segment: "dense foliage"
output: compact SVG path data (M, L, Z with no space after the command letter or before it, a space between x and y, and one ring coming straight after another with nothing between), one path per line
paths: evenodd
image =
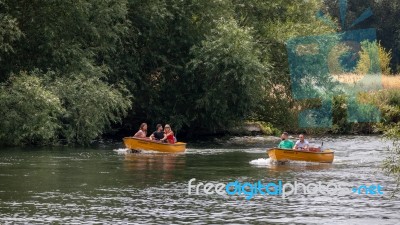
M386 75L391 74L390 62L392 57L391 55L391 51L386 51L380 43L364 41L361 44L360 60L358 61L356 70L358 74L376 73L380 73ZM376 55L378 56L375 60L370 57L372 55Z
M60 99L49 90L37 76L31 75L24 72L20 74L11 76L8 82L2 84L0 88L0 113L3 117L0 121L0 142L12 145L18 144L41 143L45 143L50 141L56 137L57 131L60 127L58 118L63 111Z
M400 63L400 25L398 22L398 18L400 18L400 6L399 1L395 0L348 0L348 7L344 23L348 26L355 22L367 8L371 8L373 15L363 22L358 24L351 28L352 30L374 28L377 30L377 38L385 49L393 51L393 57L391 63L392 72L398 72L398 66ZM323 9L331 15L338 21L340 21L340 14L338 4L340 0L324 0L324 5Z
M192 115L191 120L198 124L204 124L203 126L214 128L226 127L231 122L241 118L247 118L255 109L258 104L262 104L260 96L264 84L269 72L266 67L260 60L261 53L256 46L256 42L252 36L249 29L240 28L234 20L227 21L221 20L217 25L199 46L194 46L191 51L193 55L193 59L189 62L188 67L193 80L195 80L197 85L190 92L197 95L188 96L188 99L192 99L194 106L187 115Z
M292 37L330 33L336 31L315 15L321 8L337 18L337 1L327 1L324 6L319 0L298 1L288 0L269 1L259 0L97 0L66 1L62 0L0 0L0 103L3 116L0 125L0 144L42 144L63 139L70 143L86 144L105 133L131 134L141 122L148 122L151 128L157 123L170 123L176 132L188 134L218 132L244 121L262 121L281 129L296 129L299 109L320 104L312 101L299 102L292 99L286 45L287 41ZM398 61L398 39L396 23L386 23L396 20L398 6L387 1L371 1L376 17L358 25L379 27L378 33L382 46L393 52L392 73ZM365 4L360 1L350 1L349 20L364 9ZM342 111L337 111L334 121L339 127L334 132L348 132ZM342 104L339 98L335 103L340 108ZM389 32L389 28L395 28L397 32Z
M70 143L86 144L103 133L105 129L111 126L111 123L121 122L121 120L127 113L131 106L131 98L124 87L111 86L96 77L85 77L85 75L79 74L72 77L64 77L55 79L51 84L51 89L61 100L64 112L61 116L60 121L61 126L60 136L64 137Z

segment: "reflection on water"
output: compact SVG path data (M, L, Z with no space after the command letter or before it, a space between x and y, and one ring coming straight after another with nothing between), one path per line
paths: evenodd
M0 224L14 223L19 224L58 223L77 224L90 223L121 224L133 223L156 224L175 223L198 224L256 223L267 224L400 224L400 201L398 196L390 200L389 192L394 186L394 180L382 174L380 168L387 144L378 137L369 136L359 137L327 137L320 139L311 139L310 143L322 143L335 151L335 160L333 164L298 163L271 164L266 154L266 148L275 146L276 143L246 146L203 145L189 148L185 154L164 154L154 153L126 154L125 150L112 151L113 147L97 149L52 148L30 149L4 149L0 151ZM196 182L228 183L235 180L252 182L260 180L264 183L279 180L286 182L300 181L304 183L331 182L345 182L357 185L366 184L379 184L384 186L385 195L381 196L352 195L339 197L310 195L291 197L283 200L280 196L257 196L248 202L243 196L187 195L187 183L192 178L197 178Z
M143 178L149 177L153 180L156 176L164 180L173 180L174 176L174 170L184 169L185 165L185 154L175 154L153 153L148 154L144 153L126 153L123 162L125 171L142 171ZM155 171L159 171L159 173L154 173Z

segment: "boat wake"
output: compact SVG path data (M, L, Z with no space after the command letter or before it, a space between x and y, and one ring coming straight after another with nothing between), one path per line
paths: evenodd
M115 149L112 151L116 152L121 155L127 154L131 152L131 150L127 148L118 148L120 149Z
M272 164L272 160L269 158L258 158L260 159L256 159L249 162L251 165L260 166L267 166L271 164Z
M292 161L278 162L269 158L260 158L250 161L249 164L250 164L257 167L265 167L274 169L278 168L285 169L295 168L299 169L303 168L304 169L322 169L331 168L332 164L326 163L310 162L296 161Z
M113 151L120 155L132 154L136 154L149 155L147 154L155 155L153 154L161 155L165 154L174 155L178 155L183 153L167 153L155 151L149 150L134 150L126 148L120 148L118 149L114 149Z

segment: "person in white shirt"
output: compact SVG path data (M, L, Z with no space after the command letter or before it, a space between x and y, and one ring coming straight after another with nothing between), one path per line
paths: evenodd
M306 150L306 152L309 148L309 142L306 140L305 139L304 134L300 134L299 137L299 139L295 144L293 148L295 150Z

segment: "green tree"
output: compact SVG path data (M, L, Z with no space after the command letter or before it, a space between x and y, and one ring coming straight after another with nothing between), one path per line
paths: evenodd
M2 118L0 121L0 144L12 145L33 144L31 143L44 144L53 141L57 138L57 133L60 127L58 117L64 112L60 100L57 95L51 92L48 88L35 73L30 74L23 72L10 77L9 81L0 85L0 111Z
M200 45L192 48L193 60L187 65L192 74L193 82L197 84L195 89L191 90L193 100L194 104L191 113L193 122L198 126L204 126L212 129L221 128L225 128L237 119L244 119L251 115L254 109L260 102L263 90L264 78L268 72L267 67L260 62L260 54L255 41L251 34L251 30L247 28L242 28L237 25L236 21L232 20L220 20L216 29L213 30Z
M247 0L152 0L146 1L134 0L26 1L0 0L0 21L3 29L0 33L0 72L3 83L13 73L18 75L22 71L43 71L34 75L61 101L63 112L59 121L60 129L57 135L73 143L85 144L107 131L107 127L128 115L123 126L131 131L133 125L145 121L150 123L169 122L176 129L211 131L226 129L232 123L249 119L265 121L280 125L292 125L293 118L287 118L296 113L296 102L291 98L290 79L287 62L286 43L289 38L305 35L316 35L333 30L314 17L320 6L317 0L303 1L281 0L277 1ZM130 94L135 97L135 103L130 110L131 102ZM125 84L126 89L119 84Z
M0 3L0 53L1 54L9 53L14 51L13 44L19 39L20 39L22 34L18 26L17 19L8 14L8 7L3 0L1 0ZM0 54L0 57L0 63L2 60L2 58Z
M134 9L129 11L128 16L132 29L135 33L134 40L130 39L128 50L121 55L121 61L129 61L128 64L122 63L121 77L126 80L133 95L138 97L127 121L152 121L153 123L164 122L172 123L174 128L188 127L190 118L195 115L185 113L190 105L188 97L192 94L187 90L196 85L189 77L185 66L193 58L189 51L193 46L199 44L215 25L217 19L230 15L231 5L229 0L217 1L200 0L188 1L166 0L153 0L147 1L131 0L128 7Z
M124 61L118 61L119 57L114 57L124 46L124 41L129 39L129 21L127 20L128 2L118 0L47 1L43 0L33 1L19 0L21 1L2 0L0 6L5 10L0 11L0 21L7 19L8 23L2 22L1 26L7 28L0 32L1 48L8 50L0 53L0 72L4 81L14 72L14 77L19 77L20 71L44 71L34 73L32 78L44 85L50 93L60 99L63 111L57 124L60 129L56 132L58 138L66 138L69 143L87 144L92 139L101 135L111 123L120 121L126 114L131 105L131 99L123 86L123 79L115 78L122 70L119 65ZM41 104L41 99L33 98L31 104ZM37 126L44 126L46 121L37 121ZM5 123L14 123L11 117L6 119ZM14 87L19 92L18 86L11 86L10 92ZM23 138L27 143L31 142L27 138ZM23 131L17 129L16 134ZM50 135L43 139L50 139ZM8 83L13 83L15 78Z
M398 1L386 0L381 0L377 1L373 0L348 0L348 8L346 13L345 24L347 26L351 25L367 8L371 8L373 15L350 29L354 30L359 29L375 28L377 31L377 38L385 49L393 52L391 63L392 72L396 72L397 67L400 63L400 25L397 20L400 16L400 5ZM340 21L339 10L339 0L324 0L324 10L334 17L336 21Z
M61 117L60 124L62 125L61 136L66 138L68 143L87 144L92 140L98 137L113 123L121 122L121 118L125 117L131 106L131 98L123 86L111 86L95 77L88 77L82 74L77 74L69 78L58 78L51 84L53 92L57 94L61 100L63 106L65 110Z
M247 1L241 0L234 0L235 10L235 17L240 25L254 28L254 37L258 45L261 52L261 61L265 66L269 67L271 72L268 74L267 81L268 85L264 87L265 91L262 95L263 99L254 114L254 119L267 121L283 129L294 129L297 122L297 112L299 108L304 109L307 104L303 103L298 104L292 98L291 82L286 45L288 40L297 37L319 35L327 33L332 33L333 29L319 20L316 16L322 5L320 1L316 0L306 1L298 1L284 0L274 1L252 0Z
M0 70L5 76L12 72L17 73L22 70L27 71L31 71L37 68L44 72L49 71L56 71L64 76L76 72L82 72L86 74L93 74L98 75L97 71L93 72L93 68L104 66L104 60L116 51L116 46L120 43L121 37L127 29L126 23L127 5L127 1L107 0L93 0L71 1L55 0L51 1L43 0L34 1L22 0L17 1L7 0L3 0L7 6L7 13L15 19L19 29L23 35L14 45L14 52L4 56L3 64Z

